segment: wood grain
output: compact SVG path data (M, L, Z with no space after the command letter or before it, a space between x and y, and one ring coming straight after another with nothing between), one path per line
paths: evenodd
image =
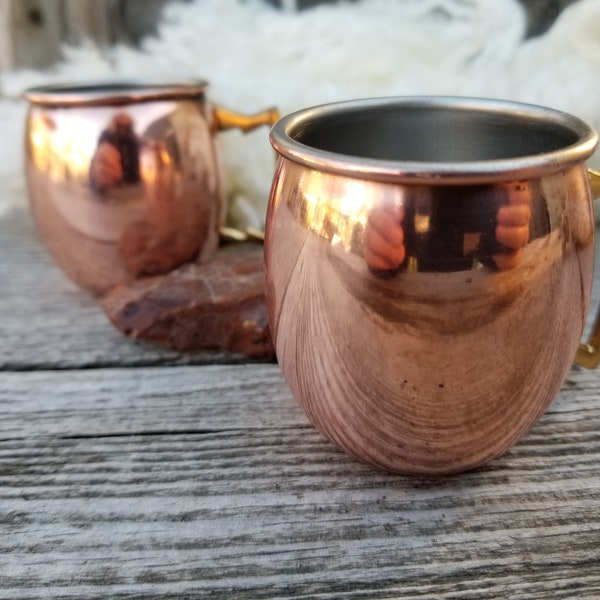
M9 409L0 426L0 598L174 598L203 596L246 598L500 598L595 598L600 594L600 565L597 548L600 540L600 478L597 467L600 456L600 415L597 377L575 368L555 405L522 443L487 467L471 473L440 479L408 478L377 472L340 453L309 427L283 387L276 365L169 368L186 376L173 377L165 390L166 373L149 368L135 370L142 385L130 380L133 368L46 373L5 373L0 376L1 404ZM190 388L195 375L199 384L195 395ZM139 416L145 404L149 415Z
M67 282L36 241L28 216L21 210L0 221L1 278L0 293L0 411L0 599L45 599L307 598L352 600L357 598L468 599L600 598L600 376L574 366L550 410L523 440L502 457L476 471L446 478L408 478L376 471L339 452L309 425L274 364L204 364L232 359L222 355L184 356L133 343L114 332L96 302Z
M154 433L219 431L306 425L306 420L294 401L276 365L260 365L247 366L163 367L127 369L97 369L0 373L0 405L2 409L2 423L0 427L0 439L22 438L25 418L27 436L59 436L63 437L149 434Z

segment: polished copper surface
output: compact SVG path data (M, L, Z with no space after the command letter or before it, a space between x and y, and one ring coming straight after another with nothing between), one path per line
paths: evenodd
M212 105L205 95L206 83L200 81L180 84L107 83L78 86L54 86L29 90L26 96L30 104L26 127L26 173L31 207L39 233L55 260L71 278L88 290L101 294L116 285L142 276L164 273L189 260L207 261L215 254L227 206L223 170L214 138L220 129L236 126L246 131L260 125L272 125L278 114L272 110L252 116L244 116Z
M594 369L600 365L600 306L597 313L590 335L586 342L580 344L575 357L575 363L589 369ZM594 198L600 198L600 171L589 169L591 193Z
M265 243L269 319L278 359L291 389L314 425L338 446L362 460L382 468L405 473L441 474L471 469L501 454L528 431L556 395L576 353L588 308L594 256L594 223L586 160L597 144L597 134L576 118L537 107L481 100L424 98L362 101L309 109L282 119L270 133L280 155L270 196Z

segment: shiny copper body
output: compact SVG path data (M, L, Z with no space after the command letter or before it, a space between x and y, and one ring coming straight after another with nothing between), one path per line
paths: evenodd
M271 132L272 143L280 155L272 187L265 240L269 318L279 362L292 391L314 425L339 447L374 466L405 473L440 474L471 469L499 455L522 437L546 409L560 387L578 347L588 305L593 270L594 224L586 160L597 144L597 135L585 124L569 115L527 105L456 98L406 98L348 102L310 109L283 118Z
M247 130L258 125L272 124L277 115L275 110L247 117L213 106L206 97L206 83L200 81L183 84L158 85L119 83L45 87L31 90L25 95L30 104L26 127L26 173L31 207L40 235L56 261L71 278L92 292L101 294L119 283L147 275L162 273L190 260L206 261L214 255L219 243L219 233L227 208L226 192L215 137L219 130L235 126Z

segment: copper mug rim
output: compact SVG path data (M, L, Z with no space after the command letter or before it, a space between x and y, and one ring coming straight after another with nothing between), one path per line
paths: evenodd
M563 171L568 168L584 164L598 146L599 134L583 120L571 114L551 108L515 101L455 96L401 96L352 100L325 104L300 110L281 118L270 131L270 142L283 158L318 171L332 173L355 179L411 184L456 185L489 184L519 180L530 180ZM516 153L511 156L501 156L463 160L449 160L445 158L446 147L441 150L442 160L396 160L348 152L332 151L331 146L321 142L334 132L339 138L339 148L348 143L346 135L353 121L365 114L391 110L408 112L412 110L441 111L457 116L462 112L462 125L467 126L476 114L482 119L499 118L497 131L501 131L508 123L513 133L518 126L535 125L531 128L535 134L554 128L554 142L535 151ZM590 337L580 345L575 362L588 368L600 366L600 307ZM587 168L592 197L600 197L600 172ZM359 138L367 131L364 126L355 138ZM320 130L325 132L322 138L314 135ZM535 148L535 141L526 148ZM489 130L479 135L491 135ZM335 133L336 119L339 129Z
M58 107L65 106L112 106L161 100L171 100L188 98L193 99L203 96L209 83L202 79L174 82L158 82L138 80L118 80L97 81L90 83L65 83L40 86L28 89L24 94L24 98L32 104L40 106Z
M25 169L31 205L41 237L59 265L82 287L96 294L102 294L118 284L144 276L165 273L191 260L205 262L213 257L221 240L236 241L256 240L261 232L224 227L227 205L225 173L215 138L219 132L234 128L246 132L261 126L271 126L280 116L274 107L255 114L244 114L215 105L206 92L207 82L202 79L174 82L116 79L35 87L24 92L24 99L29 102L25 138ZM110 176L116 153L120 168L114 182ZM113 146L108 159L99 152L100 146ZM99 182L93 168L101 176L109 171L108 183ZM130 172L128 179L124 179L125 161ZM124 147L127 152L127 161L120 160Z
M579 118L555 110L513 102L455 97L407 97L348 101L306 109L283 118L272 131L271 140L280 157L271 187L265 241L265 266L268 311L277 357L287 383L311 422L331 441L353 456L380 468L408 474L441 475L472 469L502 454L525 435L554 399L570 368L584 327L591 289L594 256L593 179L584 162L598 144L598 134ZM575 362L590 368L600 363L600 318L588 343L581 346Z
M400 176L403 183L444 184L470 184L539 177L583 162L592 155L598 144L598 133L582 119L568 113L546 107L514 101L454 96L401 96L350 100L325 104L300 110L283 117L272 129L270 135L271 143L278 153L292 161L315 169L363 179L382 181L397 181ZM463 118L462 126L470 125L477 120L498 120L497 132L502 132L506 126L530 128L529 135L544 133L551 137L543 148L529 151L508 156L476 157L471 156L459 159L403 158L377 156L341 151L321 143L322 137L313 144L311 138L325 130L327 136L337 126L346 133L350 125L358 119L387 112L403 112L409 115L419 110L433 114L437 112L444 118ZM492 128L486 133L482 131L481 136L490 135ZM361 130L363 134L368 125Z

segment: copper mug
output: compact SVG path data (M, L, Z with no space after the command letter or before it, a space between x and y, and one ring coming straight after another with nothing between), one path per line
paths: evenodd
M25 95L30 104L26 125L26 175L31 208L41 237L54 259L71 278L91 292L101 294L117 284L143 276L165 272L190 260L207 261L215 254L227 208L225 184L215 136L221 130L236 127L246 131L261 125L273 125L279 114L273 109L251 116L244 116L213 105L206 97L206 81L173 84L117 83L43 87L29 90Z
M600 177L589 173L585 163L598 144L597 134L579 118L550 109L517 103L465 98L421 97L352 101L311 108L284 117L272 128L271 141L279 155L268 208L265 247L269 319L277 356L288 384L313 424L335 444L361 460L387 470L415 474L445 474L474 468L500 455L520 439L540 417L559 390L579 347L578 361L593 367L598 361L599 326L588 344L580 346L593 277L594 227L590 175L597 195Z

